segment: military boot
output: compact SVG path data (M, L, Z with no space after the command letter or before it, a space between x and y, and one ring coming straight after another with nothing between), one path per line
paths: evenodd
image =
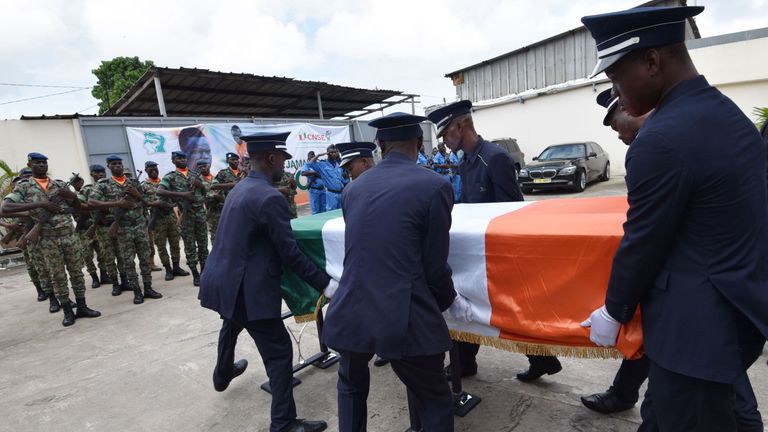
M59 312L60 308L60 305L58 301L53 293L52 293L48 295L48 297L50 306L49 307L49 311L50 313L54 313Z
M104 268L100 268L100 272L99 277L101 285L102 284L112 284L113 282Z
M145 282L144 285L144 297L147 298L154 299L158 299L163 297L162 294L156 291L152 288L152 286L151 282Z
M93 318L101 316L101 312L91 309L87 306L85 298L77 298L76 301L76 313L75 318Z
M176 276L189 276L190 273L185 271L180 267L178 262L174 262L173 265L173 275Z
M142 304L144 301L144 297L140 287L137 285L133 287L134 296L133 303L139 305L137 304Z
M120 273L119 275L120 285L122 290L127 291L131 289L127 277L124 273Z
M193 279L193 285L195 286L199 286L200 282L200 275L196 268L195 267L191 267L190 269L192 273Z
M168 265L169 266L164 266L166 272L165 275L165 280L168 281L173 280L174 278L174 273L172 267Z
M34 284L38 295L37 297L37 301L40 302L44 301L49 298L48 297L43 291L38 282Z
M100 287L101 285L99 278L96 272L90 273L90 275L92 279L92 285L91 285L93 289Z
M71 306L68 301L67 303L63 305L64 317L63 322L62 320L62 325L66 327L74 324L76 319L75 315L72 309L72 306Z
M114 281L112 285L112 293L111 291L112 296L120 296L123 290L121 285L116 281Z

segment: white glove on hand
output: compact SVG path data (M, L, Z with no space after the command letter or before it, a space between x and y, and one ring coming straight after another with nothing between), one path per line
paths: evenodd
M618 334L621 327L620 323L610 316L604 304L603 306L593 311L588 319L581 323L581 327L591 327L590 336L590 340L598 346L607 347L615 347Z
M467 323L472 322L473 316L470 303L465 297L460 294L458 294L452 304L448 309L449 315L454 319L458 321Z
M323 293L326 298L331 299L335 293L339 286L339 284L336 280L332 279L329 282L328 286L323 290Z

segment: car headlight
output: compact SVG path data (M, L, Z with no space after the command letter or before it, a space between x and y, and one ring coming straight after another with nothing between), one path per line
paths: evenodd
M519 172L519 177L528 177L528 173L527 169L521 169Z
M559 175L568 175L572 174L576 171L577 167L575 166L569 166L564 168L563 168L559 171Z

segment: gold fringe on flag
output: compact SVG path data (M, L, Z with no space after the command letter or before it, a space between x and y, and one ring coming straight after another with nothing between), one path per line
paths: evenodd
M450 330L450 335L453 340L489 346L506 351L519 353L529 355L549 355L580 358L620 359L624 357L619 351L613 348L589 347L559 346L515 341L487 336L480 336L472 333Z
M304 323L309 322L316 321L319 312L325 304L326 298L322 293L317 301L315 309L313 313L304 315L294 316L295 323Z

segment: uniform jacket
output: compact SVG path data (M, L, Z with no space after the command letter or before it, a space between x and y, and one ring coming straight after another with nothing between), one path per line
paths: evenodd
M290 217L286 200L259 171L251 171L248 176L237 184L228 195L222 212L213 248L201 277L199 297L202 306L216 311L225 318L232 319L238 294L242 289L248 321L281 317L282 300L280 284L283 264L311 285L319 290L325 289L330 280L329 276L312 264L299 249L293 235L290 224Z
M456 295L451 278L452 272L447 262L453 195L450 183L432 171L424 169L402 154L393 153L350 184L342 195L342 207L345 223L345 248L344 269L338 290L330 303L323 335L326 344L335 349L366 353L377 353L386 358L438 354L450 349L451 343L446 323L441 312L450 306Z
M462 182L461 203L477 203L523 201L523 196L517 182L515 166L509 154L503 149L492 143L479 138L476 148L471 154L465 154L459 166L459 172Z
M743 374L743 353L763 344L768 332L768 203L766 197L766 148L754 126L735 104L700 76L678 85L668 94L645 123L626 155L629 209L622 242L615 256L606 301L608 312L620 322L627 322L641 302L646 354L664 369L685 375L718 382L733 382Z
M51 179L49 176L47 190L43 190L33 178L22 179L15 186L12 192L3 199L16 203L28 203L51 200L55 197L58 191L68 187L64 181L56 179ZM59 205L63 212L61 213L52 215L47 223L41 227L41 234L69 233L72 229L72 215L73 207L65 200L60 200ZM30 212L33 220L37 222L43 213L43 209L36 209Z
M120 220L120 225L126 226L143 224L145 222L144 217L144 207L135 199L127 194L125 190L128 185L133 185L142 196L146 199L147 193L143 185L135 181L128 179L121 185L112 178L108 177L99 180L98 182L88 194L88 198L101 201L113 202L125 199L136 203L137 207L130 209L124 209L124 214ZM109 210L113 217L117 210L115 207Z

